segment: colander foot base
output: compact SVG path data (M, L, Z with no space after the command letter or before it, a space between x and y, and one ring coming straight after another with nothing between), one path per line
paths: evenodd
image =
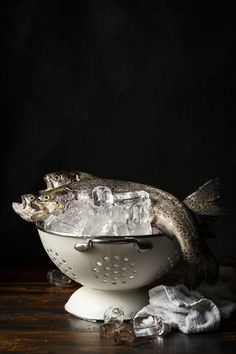
M73 293L65 305L65 310L71 314L82 319L91 321L94 320L103 320L104 312L111 306L120 306L123 308L125 315L125 320L131 319L132 315L143 307L148 304L148 290L145 288L136 289L119 291L111 291L97 290L91 289L85 286L83 286Z

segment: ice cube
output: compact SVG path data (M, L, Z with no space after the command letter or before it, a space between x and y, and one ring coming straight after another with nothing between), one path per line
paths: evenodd
M131 204L131 205L138 202L139 201L149 200L149 194L145 191L139 190L141 191L128 192L118 193L114 194L114 199L115 203L126 205Z
M92 191L93 202L95 207L99 207L110 208L112 205L114 201L112 193L110 189L111 188L109 188L105 186L96 186Z
M114 205L112 209L112 213L111 214L112 220L114 223L117 222L126 223L127 219L128 221L129 214L128 210L123 207L125 206L118 205Z
M105 311L104 316L104 322L100 327L100 332L101 336L106 337L110 337L115 335L117 329L122 325L124 317L124 310L119 306L111 306Z
M149 221L150 215L149 217L150 202L149 198L147 199L145 194L145 198L141 198L134 203L133 203L131 208L130 209L128 223L128 228L131 236L132 235L141 235L152 234L152 230L151 225Z
M116 344L128 343L132 343L136 341L136 337L133 330L132 325L133 324L127 323L126 324L122 324L119 328L115 330L115 332L113 336L113 340L114 340Z
M114 223L113 222L110 232L110 234L114 236L126 236L130 235L128 228L126 223L118 222Z
M74 235L77 235L78 233L78 229L74 226L70 224L69 224L65 221L64 220L63 214L59 214L57 215L51 214L44 222L44 227L46 230L58 232L67 233Z
M109 215L106 215L106 213L101 213L97 215L95 215L89 219L83 231L83 234L89 236L93 235L98 236L103 236L108 234L108 232L110 229L112 221Z
M105 186L98 186L93 189L92 194L92 198L75 200L67 203L63 212L56 215L51 214L44 223L44 229L67 233L77 236L91 236L108 235L119 236L138 235L151 234L152 230L149 221L149 213L150 201L148 193L144 191L127 192L123 193L116 193L113 197L111 190Z
M82 236L84 231L85 226L88 224L88 220L94 215L94 211L92 207L87 202L81 201L74 201L67 203L64 212L56 215L52 214L45 220L44 225L45 229L55 231L68 233L72 235L78 236Z
M120 306L111 306L105 311L104 316L104 324L113 323L118 327L123 323L124 317L124 311L122 307Z
M133 327L136 337L153 336L155 335L158 336L164 335L168 330L162 320L156 316L151 315L146 313L143 313L134 318L133 323Z
M60 271L59 269L51 269L53 270L49 270L47 274L47 279L50 284L60 287L62 287L71 283L71 279Z

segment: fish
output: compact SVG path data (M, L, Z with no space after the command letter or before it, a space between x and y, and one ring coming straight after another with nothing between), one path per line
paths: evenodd
M24 220L29 222L32 221L35 214L42 206L35 205L34 208L32 205L36 199L37 198L36 195L32 194L26 194L21 196L21 203L15 202L12 203L13 210L24 219Z
M172 239L176 239L181 249L183 257L183 283L190 289L196 289L203 280L209 284L214 284L218 278L219 272L219 267L215 257L201 237L201 218L208 215L217 216L224 214L217 203L219 196L219 178L213 178L200 187L183 201L180 200L169 192L162 190L157 187L134 182L108 179L94 178L77 181L44 192L38 196L32 205L34 208L38 207L37 215L32 216L32 220L43 221L52 213L62 212L66 204L70 201L78 199L85 200L91 198L93 188L100 186L105 186L111 189L112 193L121 193L142 190L146 191L149 195L151 201L150 214L150 224Z
M91 174L85 172L79 171L55 171L57 172L52 172L45 174L43 178L46 183L47 188L38 192L40 193L68 184L69 184L75 181L78 182L84 179L95 178L95 176Z

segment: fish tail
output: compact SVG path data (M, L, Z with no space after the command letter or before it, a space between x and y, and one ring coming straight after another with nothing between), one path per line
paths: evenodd
M190 209L196 214L200 216L216 216L223 215L226 213L224 208L217 203L220 197L220 179L217 177L210 180L200 187L193 193L184 200L184 202L187 206Z
M212 285L218 280L219 274L219 266L217 260L204 241L201 241L201 251L198 258L197 262L189 264L190 263L184 260L183 280L185 284L190 290L195 290L200 284L202 280L210 285Z

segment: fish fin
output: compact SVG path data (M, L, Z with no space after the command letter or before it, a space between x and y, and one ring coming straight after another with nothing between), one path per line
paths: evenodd
M218 205L216 201L220 198L220 180L218 177L210 180L200 187L193 193L183 200L189 209L191 209L196 215L202 215L217 216L225 214L225 209Z
M219 274L219 266L217 261L215 257L208 247L202 240L201 249L201 254L199 257L198 262L194 263L195 264L190 264L186 261L184 261L183 279L184 283L190 290L194 290L200 285L201 281L203 281L211 285L212 285L218 280Z

